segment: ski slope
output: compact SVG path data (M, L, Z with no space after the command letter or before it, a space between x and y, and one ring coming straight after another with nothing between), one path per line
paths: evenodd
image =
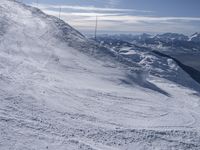
M141 150L153 150L151 149L166 150L173 149L182 150L191 149L196 150L200 149L200 138L199 133L200 125L200 96L198 91L161 77L150 74L145 70L145 66L135 63L127 63L128 59L118 58L115 53L107 49L102 49L95 43L87 39L80 33L62 21L54 17L45 14L39 10L19 3L7 0L0 0L0 7L0 117L0 150L12 149L17 150L42 150L46 149L55 150ZM185 73L181 71L176 75L181 77L194 86L199 86ZM170 61L169 65L174 69L178 68L174 62Z

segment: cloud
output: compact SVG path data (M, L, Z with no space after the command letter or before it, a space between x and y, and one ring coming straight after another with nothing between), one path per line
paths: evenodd
M108 2L109 6L114 7L115 7L121 2L118 0L108 0Z
M152 11L134 10L127 9L105 8L98 8L91 6L85 7L81 6L61 5L63 6L51 5L42 4L37 6L46 13L51 15L58 16L58 11L61 6L62 10L61 18L76 28L84 32L89 31L93 32L93 29L95 25L96 15L99 19L98 24L99 30L106 31L111 31L116 32L120 31L129 32L149 32L147 31L156 32L180 32L185 33L194 32L198 30L200 23L200 17L168 17L152 16ZM32 4L33 6L36 4Z
M103 8L91 6L83 6L85 7L81 6L65 5L54 5L44 4L40 4L32 3L31 6L40 8L41 9L59 9L61 7L63 9L79 10L80 11L88 11L103 12L101 11L106 12L134 12L147 13L151 13L152 11L145 10L129 9L124 9L110 8L106 7L108 8Z

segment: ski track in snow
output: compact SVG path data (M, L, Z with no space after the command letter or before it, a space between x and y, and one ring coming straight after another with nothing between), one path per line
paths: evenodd
M3 150L11 149L16 150L42 150L46 149L55 150L101 150L131 150L135 149L140 150L150 150L157 149L168 150L172 149L183 150L189 149L194 150L200 149L199 123L200 123L200 100L195 91L181 86L162 78L150 76L149 82L170 94L169 96L138 85L133 82L127 84L121 81L130 82L127 78L127 69L118 62L107 61L103 61L68 46L63 42L56 38L60 33L53 19L32 8L11 1L3 0L0 3L1 9L5 10L5 18L0 17L0 25L3 20L5 24L9 24L1 36L0 41L0 133L0 149ZM84 41L83 37L74 31L70 31L71 35L67 38L78 39L74 42ZM146 82L142 80L138 82Z

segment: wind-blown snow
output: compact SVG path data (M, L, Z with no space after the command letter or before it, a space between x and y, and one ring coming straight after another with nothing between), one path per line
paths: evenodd
M130 66L126 63L119 61L115 58L116 54L111 55L105 48L104 51L98 52L98 48L77 31L72 28L59 19L46 15L37 9L7 0L0 0L0 7L0 51L0 149L10 149L23 150L28 149L45 150L43 149L71 150L75 149L86 150L114 150L121 149L125 150L140 149L200 149L199 125L200 121L200 101L198 92L169 80L165 78L159 77L142 70L144 68L141 61L134 69L134 65ZM168 60L169 65L173 70L177 67L171 60ZM191 78L183 73L184 78ZM190 79L191 83L196 83Z

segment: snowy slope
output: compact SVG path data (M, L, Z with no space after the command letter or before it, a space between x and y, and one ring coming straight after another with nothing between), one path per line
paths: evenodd
M191 88L186 87L153 74L148 75L144 66L139 63L129 61L120 57L116 57L116 53L108 50L100 48L97 44L92 43L77 31L57 18L46 15L37 9L7 0L0 0L0 7L1 12L0 17L0 88L0 149L5 150L9 149L24 150L30 149L41 150L47 149L54 150L112 150L123 149L121 150L144 149L200 149L199 125L200 121L200 110L199 93ZM187 74L182 71L177 76L184 75L183 79L190 78ZM172 68L177 68L176 64L169 60ZM197 84L191 79L189 79L193 85Z
M156 52L155 50L148 47L142 47L135 44L128 43L121 40L117 40L108 38L104 39L104 38L97 39L100 44L114 51L124 58L126 58L138 64L144 68L146 70L147 70L148 74L155 76L164 78L170 81L172 81L185 87L187 87L195 89L198 91L200 90L198 84L194 83L194 81L192 81L190 77L188 77L182 69L183 69L187 71L186 67L182 68L176 65L176 63L171 59L175 59L173 58L173 54L171 58L169 54L167 58L159 55L154 52ZM192 60L198 64L198 61L194 59L194 56ZM187 54L189 57L189 54L191 55L191 52ZM194 76L190 73L189 74L190 76ZM178 53L174 53L175 56ZM197 80L195 79L198 82Z

